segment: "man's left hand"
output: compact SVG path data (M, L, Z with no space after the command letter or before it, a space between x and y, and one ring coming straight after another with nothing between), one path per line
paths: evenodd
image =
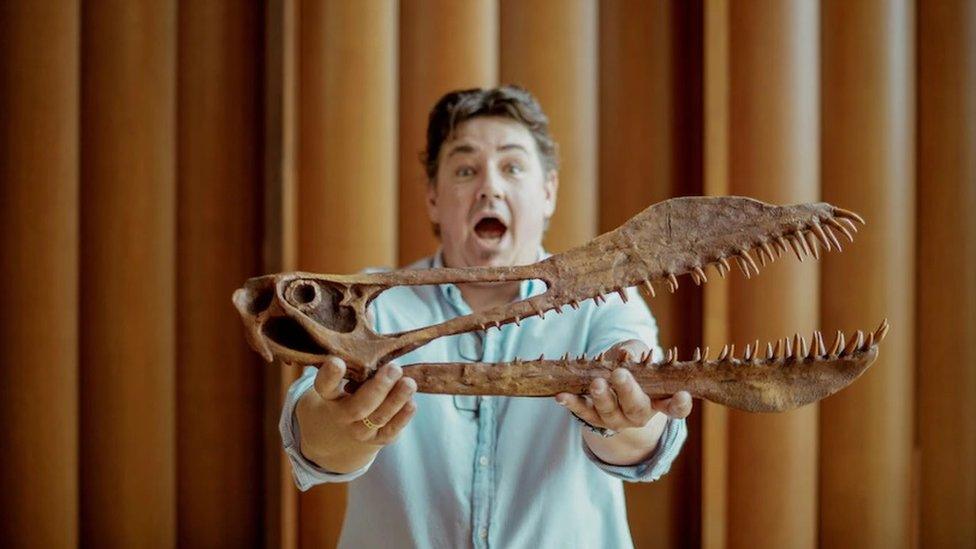
M674 419L686 418L692 412L692 398L688 392L681 391L669 397L658 399L652 399L643 391L629 371L623 368L618 368L611 373L609 385L602 377L592 381L589 388L589 396L575 395L568 393L560 393L555 397L558 402L589 423L599 427L603 427L618 431L626 429L645 427L658 412ZM614 360L637 361L651 351L641 340L632 339L616 344L607 351L606 358Z

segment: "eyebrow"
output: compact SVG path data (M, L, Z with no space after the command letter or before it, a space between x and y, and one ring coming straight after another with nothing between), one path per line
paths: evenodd
M460 144L451 148L447 155L447 159L455 154L466 153L473 153L477 151L472 145L466 144ZM514 143L503 144L497 150L503 152L513 150L519 150L527 154L528 154L528 150L520 144Z

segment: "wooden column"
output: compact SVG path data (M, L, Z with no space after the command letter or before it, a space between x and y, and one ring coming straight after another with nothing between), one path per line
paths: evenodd
M177 350L178 544L188 546L247 545L262 537L262 393L263 369L268 367L244 342L235 309L228 307L228 297L246 278L261 274L262 123L261 66L253 61L263 53L260 6L227 1L223 2L182 2L179 10L178 171L178 315Z
M825 256L822 271L822 326L829 330L873 329L883 317L889 318L895 336L886 340L877 364L852 386L821 403L820 542L825 547L911 547L909 508L912 482L914 305L914 78L914 4L911 0L850 2L827 0L822 5L822 164L823 200L860 213L869 223L844 253Z
M971 360L976 339L976 215L976 100L976 3L965 0L918 3L918 164L917 168L918 262L918 319L917 323L918 437L920 449L920 528L922 544L935 547L960 547L976 545L976 371ZM892 331L896 339L909 335L906 330Z
M729 195L729 65L729 45L730 11L729 0L712 0L703 4L703 124L703 194L710 196ZM702 426L701 471L701 546L711 549L719 549L727 546L728 462L728 408L704 400L701 407ZM703 343L713 349L719 349L729 341L729 280L712 276L703 288L702 311Z
M175 241L176 6L174 1L135 1L86 3L83 8L82 80L81 323L81 518L82 544L103 547L171 547L176 542L175 451Z
M674 196L701 194L701 3L619 1L613 0L600 3L600 37L599 232L612 230L649 205ZM691 437L668 476L653 484L630 484L625 487L634 543L641 547L699 546L700 542L700 414L696 412L689 420ZM659 327L659 343L664 349L677 345L683 354L701 343L701 289L691 286L673 294L664 293L648 301Z
M295 270L297 263L297 214L298 98L299 0L271 0L265 4L264 74L263 231L262 272L268 273ZM298 376L299 368L277 364L263 368L264 419L263 423L264 519L264 546L269 548L294 549L298 544L298 491L294 484L291 466L284 454L278 426L284 397L291 383Z
M300 111L300 177L298 195L298 268L315 272L348 273L370 266L392 266L396 259L396 101L397 17L396 4L380 0L365 2L322 0L302 4ZM300 541L303 548L335 545L344 512L345 487L341 485L320 486L302 495L300 506Z
M819 198L818 149L818 15L815 3L798 0L733 1L730 12L730 192L774 203L812 202ZM729 414L728 511L728 540L731 547L812 547L816 545L817 497L817 405L781 414L769 415L733 411ZM730 335L739 350L752 340L771 341L798 331L809 335L817 324L819 298L817 264L785 258L764 269L757 279L747 280L737 271L731 274Z
M597 201L597 66L598 46L597 42L598 12L595 0L581 0L570 2L559 0L542 0L530 2L515 0L502 0L500 4L500 77L502 83L520 85L530 90L538 99L550 119L552 132L560 147L560 180L557 207L545 240L547 249L556 252L581 244L596 235L598 210Z
M425 198L426 175L419 156L426 146L426 130L429 111L440 97L449 91L466 88L496 86L498 79L498 8L496 0L479 0L464 2L449 0L406 0L400 3L399 84L399 189L398 211L399 265L405 265L433 253L438 245L426 213Z
M0 422L5 428L0 450L0 540L16 546L75 547L78 541L77 418L78 209L79 31L79 2L64 2L57 6L27 1L11 1L0 6L0 181L0 278L8 285L0 307L0 378Z

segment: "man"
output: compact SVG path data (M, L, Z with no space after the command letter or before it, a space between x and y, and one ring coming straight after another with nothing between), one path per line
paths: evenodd
M343 361L333 356L316 369L308 368L290 390L282 415L281 433L301 490L322 482L351 482L341 545L352 547L397 546L444 547L617 547L631 544L620 480L653 481L668 470L687 434L683 419L691 412L691 398L686 392L652 402L625 369L614 371L610 382L594 380L587 396L560 394L553 399L435 395L415 395L416 383L402 376L401 363L461 361L501 362L519 358L609 351L611 357L636 359L656 346L656 325L641 298L624 301L615 295L602 307L589 300L579 310L528 319L497 331L442 337L379 369L376 376L350 395L342 391ZM466 90L446 94L432 110L428 127L426 157L428 214L442 243L438 254L409 268L525 265L543 258L542 236L555 209L558 186L556 147L548 132L548 121L535 99L527 91L511 86L488 90ZM380 294L371 308L377 332L392 333L418 328L544 292L541 280L506 283L397 287Z

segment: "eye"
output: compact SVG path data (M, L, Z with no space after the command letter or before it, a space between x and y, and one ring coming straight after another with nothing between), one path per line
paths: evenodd
M506 165L504 169L506 173L514 175L519 175L523 173L524 169L521 164L515 163L511 163Z
M467 166L459 166L455 171L455 175L458 177L468 177L472 176L476 173L473 167Z

